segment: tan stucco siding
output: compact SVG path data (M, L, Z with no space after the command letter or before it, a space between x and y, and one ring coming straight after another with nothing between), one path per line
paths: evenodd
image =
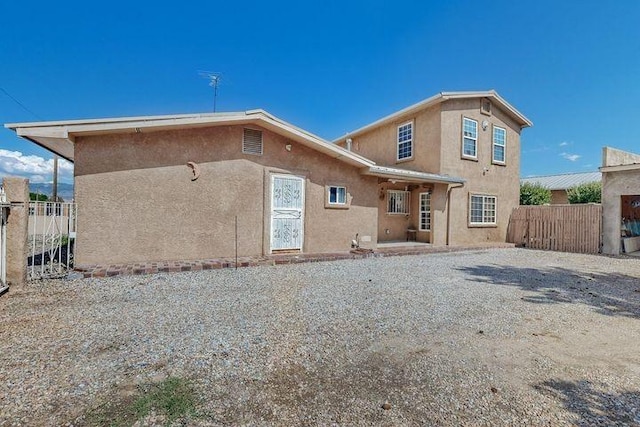
M560 204L569 204L567 190L552 190L551 193L551 204L555 205Z
M520 139L520 127L494 105L491 116L480 113L480 99L467 99L465 100L450 100L442 104L442 166L440 173L460 177L466 180L464 187L451 189L450 244L469 244L487 242L505 241L508 222L512 211L519 203ZM497 224L493 226L469 226L469 212L470 194L497 196ZM477 159L469 160L462 157L462 126L463 116L478 121ZM504 165L494 164L493 159L493 146L492 141L493 125L506 129L506 161ZM482 125L483 121L488 123L485 131Z
M612 166L627 165L640 163L640 155L633 153L617 149L610 147L603 147L602 152L602 156L603 160L602 165L603 167Z
M451 189L450 202L451 212L447 213L447 185L434 185L432 196L432 231L428 233L418 233L418 239L431 242L435 245L447 244L447 235L450 244L470 244L484 242L502 242L506 240L506 232L511 211L519 205L520 126L494 104L490 116L480 112L480 98L446 100L423 111L399 118L392 123L384 125L352 138L352 150L371 159L379 164L464 178L466 182L463 187ZM380 241L406 239L406 228L417 225L419 218L419 194L414 191L411 195L412 211L410 217L386 214L386 200L381 199L379 203L379 224L378 231ZM469 225L469 212L470 194L497 196L497 225L475 226ZM409 161L397 162L397 126L411 120L414 122L414 157ZM462 124L463 116L478 121L477 159L469 160L462 157ZM505 128L507 139L504 165L493 161L493 126ZM406 185L398 182L397 186L383 184L382 189L402 187ZM485 120L488 126L483 131L482 124Z
M192 259L228 256L233 254L235 233L235 216L238 216L239 229L238 246L239 256L261 253L262 201L262 167L243 160L200 164L201 176L197 181L191 182L190 172L183 166L171 166L76 176L76 195L78 206L78 235L76 260L78 264L107 263L120 263L157 260Z
M395 166L405 169L437 173L440 165L440 106L436 105L415 114L405 116L396 120L391 124L377 128L352 138L352 151L382 165ZM399 126L408 122L413 122L413 156L409 159L397 160L397 132ZM341 141L339 145L345 148L345 142Z
M389 182L382 182L379 187L378 207L379 211L378 224L378 234L380 242L397 241L402 241L406 240L408 228L418 229L419 225L418 221L419 201L419 197L416 191L410 191L409 202L410 200L410 215L394 213L388 213L388 191L391 190L405 191L409 185ZM418 236L424 239L424 236Z
M235 247L235 217L238 216L238 255L243 256L267 254L270 250L270 173L291 174L305 178L305 232L303 252L346 251L355 235L370 236L374 243L377 238L377 178L362 177L357 169L263 129L264 152L262 156L243 154L241 148L243 126L220 127L147 133L84 137L76 140L76 199L78 203L78 236L76 262L80 264L100 264L158 260L199 259L234 256ZM348 188L351 204L348 209L325 209L326 185L342 185ZM200 177L194 181L186 162L196 162L200 169Z
M626 195L640 195L640 170L630 170L628 171L603 172L602 177L602 196L603 218L603 247L602 252L606 254L619 254L621 251L621 225L622 221L621 202L621 196Z

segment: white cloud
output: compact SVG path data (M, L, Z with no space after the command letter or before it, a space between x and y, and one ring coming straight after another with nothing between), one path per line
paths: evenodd
M35 155L26 155L18 151L12 151L0 149L0 177L5 176L20 176L28 179L32 182L51 182L53 178L53 159L48 159ZM70 183L73 179L73 164L67 160L59 159L58 166L58 178L60 182L66 181Z
M561 155L560 156L569 161L574 162L583 156L576 154L572 154L564 152L559 154Z
M562 147L570 145L570 143L565 141L562 142L558 145L561 147Z

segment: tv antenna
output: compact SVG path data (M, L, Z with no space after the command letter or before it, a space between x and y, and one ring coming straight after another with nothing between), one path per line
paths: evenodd
M214 87L214 97L213 112L216 112L216 108L218 91L218 87L222 77L222 73L206 71L199 71L199 75L209 80L209 86Z

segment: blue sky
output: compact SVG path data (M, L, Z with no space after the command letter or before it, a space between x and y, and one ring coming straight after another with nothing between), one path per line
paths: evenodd
M601 160L601 148L606 145L640 153L640 138L635 128L640 118L640 1L464 1L330 1L208 2L85 2L5 2L0 20L0 87L32 112L28 112L0 90L0 123L10 122L198 112L212 111L213 91L198 71L222 72L217 111L234 111L260 108L329 140L441 91L495 89L535 124L522 133L521 176L597 170ZM0 176L11 172L47 182L51 154L3 129L0 133ZM72 167L65 165L61 181L72 181Z

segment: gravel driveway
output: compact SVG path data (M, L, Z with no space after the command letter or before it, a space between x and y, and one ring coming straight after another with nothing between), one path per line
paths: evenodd
M0 425L95 425L91 414L108 403L116 405L140 386L173 377L189 379L199 398L197 412L180 421L192 425L640 425L640 260L515 249L495 249L478 251L169 274L34 283L0 297ZM139 425L162 423L162 418L147 418Z

